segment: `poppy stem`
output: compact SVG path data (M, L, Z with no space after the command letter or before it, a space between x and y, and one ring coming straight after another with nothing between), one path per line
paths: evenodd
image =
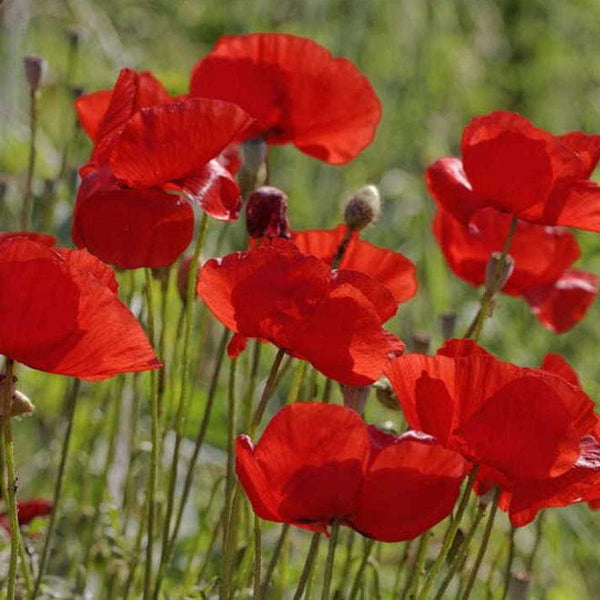
M70 443L74 420L75 410L80 387L80 379L74 379L67 401L67 426L63 440L58 472L55 482L52 509L43 548L40 557L38 571L33 591L31 595L31 600L35 600L39 592L41 584L47 563L57 517L63 486L65 469Z
M256 389L257 378L260 362L261 349L263 344L261 340L257 338L254 341L252 355L252 361L249 381L243 401L243 416L242 421L244 429L245 430L249 429L251 422L251 416L252 402Z
M491 508L488 518L479 550L476 557L474 565L472 566L465 590L460 600L467 600L470 595L489 542L494 521L498 506L501 490L498 486L495 490Z
M508 537L508 555L507 562L505 567L504 576L503 590L501 600L506 600L509 591L511 579L512 571L512 567L514 558L515 550L515 544L514 540L515 532L515 527L511 526Z
M451 561L450 567L433 600L442 600L445 592L461 564L463 564L467 556L470 544L477 529L485 515L487 505L480 502L477 507L476 514L466 535L460 545Z
M254 562L253 585L253 598L260 600L263 598L261 583L261 564L262 554L261 525L259 517L255 515L254 518Z
M478 470L478 465L474 465L468 478L459 503L456 513L452 519L446 531L440 552L433 564L422 588L418 596L418 600L426 600L428 597L428 593L434 581L441 569L447 555L451 547L468 503L473 487Z
M329 542L328 552L325 567L323 585L321 597L321 600L329 600L330 594L336 548L338 540L340 524L338 520L333 520L331 535Z
M2 437L3 463L6 468L6 488L3 492L7 501L11 536L10 543L10 552L9 567L7 579L7 591L6 600L14 600L15 596L16 580L19 554L23 558L25 554L21 549L23 543L18 520L18 511L16 499L17 484L10 413L13 399L15 384L14 373L14 361L7 357L5 363L3 386L2 411ZM22 564L27 591L31 594L32 584L27 563ZM2 474L2 484L4 489L4 478Z
M269 588L273 574L278 562L290 528L289 524L286 523L282 525L281 532L269 563L262 586L260 598L266 598L268 593Z
M280 348L278 351L270 370L265 386L258 405L253 416L249 431L250 437L253 437L260 424L268 402L275 388L275 383L277 380L277 374L285 353L284 349Z
M30 128L29 151L28 163L20 220L20 226L21 230L25 231L30 229L33 196L32 191L33 178L37 152L36 145L38 118L38 109L37 104L38 94L37 90L32 89L29 96L30 102Z
M541 543L542 536L543 530L543 525L545 518L545 512L540 512L536 522L536 528L534 544L530 554L526 562L526 573L531 576L536 555Z
M517 217L513 216L509 227L509 231L506 238L499 258L496 264L492 277L493 283L486 288L482 297L480 307L475 317L466 332L463 338L469 338L478 341L486 318L491 315L495 293L501 288L501 281L507 265L507 257L518 223Z
M423 568L427 555L432 534L429 530L421 535L415 559L411 570L406 582L402 595L402 600L406 599L411 600L415 597L417 591Z
M156 370L151 370L150 375L151 443L151 458L148 494L149 498L148 503L146 557L143 599L149 600L151 596L151 590L153 566L153 552L156 506L156 498L159 458L159 437L158 392ZM149 268L144 269L145 277L148 313L147 318L150 342L154 344L154 315L152 295L152 276Z
M322 537L320 532L316 531L312 536L309 549L301 575L299 579L297 587L292 600L301 600L308 581L309 580L314 562L318 553L319 545Z
M370 555L376 541L372 539L367 539L369 540L365 540L364 548L359 567L355 575L349 597L349 600L355 600L358 594L363 575L369 559Z
M185 322L183 346L181 360L181 389L176 419L176 435L171 464L166 509L163 527L161 555L160 562L155 584L153 598L158 599L160 592L165 568L169 561L170 547L169 543L174 503L175 490L178 471L179 457L188 397L189 379L189 356L191 333L195 306L194 299L196 291L196 282L201 250L203 246L208 225L208 214L203 212L201 219L195 247L187 277L186 287Z
M171 535L169 552L172 553L178 536L184 512L191 490L197 462L206 433L213 407L216 394L219 377L222 366L226 348L230 333L228 329L224 328L217 352L217 357L208 393L207 400L202 421L198 430L196 437L194 450L189 463L174 527Z

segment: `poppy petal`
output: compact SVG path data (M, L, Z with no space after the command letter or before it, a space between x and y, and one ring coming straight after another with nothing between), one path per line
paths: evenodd
M112 90L102 90L83 95L76 99L74 103L78 118L81 125L92 141L96 140L99 128L110 104L112 96Z
M238 106L217 100L191 99L186 101L146 108L139 111L128 120L115 144L110 160L111 170L118 180L131 187L144 187L161 186L167 182L194 176L210 160L214 158L243 132L251 122L251 118Z
M575 386L580 387L580 383L578 375L568 362L560 355L549 353L545 355L541 368L544 370L559 376Z
M595 274L577 270L566 270L558 280L550 284L539 286L526 291L525 298L537 319L547 328L557 333L562 333L570 329L584 317L588 309L595 299L598 292L598 278Z
M466 473L466 463L460 455L444 448L431 440L426 441L403 436L386 446L376 457L368 469L359 502L359 509L349 523L364 535L380 541L395 542L411 539L426 531L450 514L459 494L461 483Z
M138 190L120 187L105 169L84 177L79 190L75 208L72 233L73 240L78 247L84 247L105 262L126 269L142 267L157 267L170 265L183 253L191 241L194 228L194 212L189 203L177 195L167 193L156 188Z

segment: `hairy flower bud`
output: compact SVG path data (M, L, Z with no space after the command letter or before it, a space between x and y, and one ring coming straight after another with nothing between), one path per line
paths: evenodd
M392 410L400 411L400 405L389 380L384 375L372 385L375 390L377 400L385 407Z
M514 260L510 255L506 255L503 261L501 252L492 252L486 267L485 280L485 285L486 289L490 294L494 294L502 289L511 275L514 269Z
M343 396L344 405L352 409L360 415L363 416L371 387L370 385L364 386L360 386L344 385L340 385Z
M31 55L24 56L24 62L25 76L31 92L35 92L39 87L43 79L47 66L45 59L39 56Z
M442 314L440 318L441 330L442 336L444 340L448 340L455 337L456 324L457 320L457 314L453 312L448 312Z
M19 416L32 413L34 409L34 406L30 399L21 392L15 389L14 386L16 383L16 378L13 378L12 386L12 399L9 413L10 417ZM0 390L3 394L5 393L4 388L6 380L5 375L0 375Z
M288 225L286 211L287 213L287 195L281 190L275 187L269 186L263 186L258 188L250 195L246 207L246 225L248 233L250 237L257 238L265 237L272 238L280 237L289 238L287 231Z
M344 214L344 218L347 225L352 231L360 231L373 222L379 217L381 206L380 194L376 186L372 185L366 185L358 190L347 202Z
M431 338L428 334L424 333L414 333L411 338L411 342L412 352L420 354L428 354L430 349L431 343Z

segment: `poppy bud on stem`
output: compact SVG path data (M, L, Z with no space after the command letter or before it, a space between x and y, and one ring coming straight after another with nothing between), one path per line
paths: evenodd
M287 215L287 196L281 189L271 186L261 186L253 191L249 196L246 207L246 226L249 236L253 238L277 238L275 237L289 238Z

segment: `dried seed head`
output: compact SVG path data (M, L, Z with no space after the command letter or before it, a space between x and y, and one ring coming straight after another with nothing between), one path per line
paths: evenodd
M28 55L24 57L24 62L25 76L31 92L35 92L41 84L47 68L47 63L43 57L32 55Z
M246 207L246 225L249 237L258 238L266 237L271 238L281 237L288 238L287 203L287 195L281 190L275 187L269 186L263 186L256 189L249 197Z
M358 190L347 202L344 214L344 218L347 225L352 231L359 231L363 229L368 225L376 221L380 214L381 206L380 194L376 186L372 185L366 185Z

